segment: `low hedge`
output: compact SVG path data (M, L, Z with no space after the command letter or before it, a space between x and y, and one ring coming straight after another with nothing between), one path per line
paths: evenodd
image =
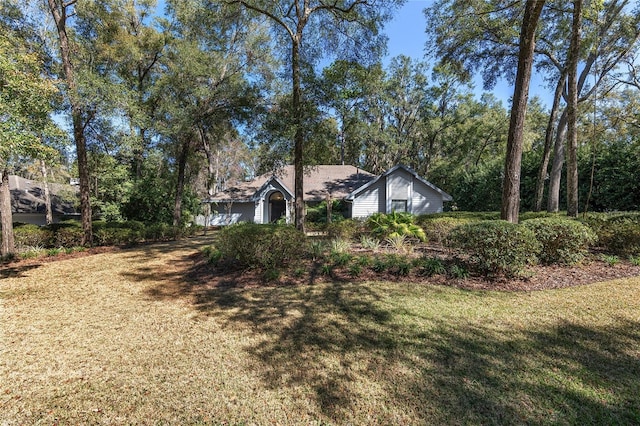
M577 263L583 260L589 254L589 248L597 239L595 232L588 226L573 219L558 217L540 217L542 218L530 219L522 222L523 225L534 232L536 238L541 244L541 250L538 256L541 262L547 264L552 264L556 263L569 265Z
M600 248L607 253L617 255L640 255L640 213L636 212L631 212L627 213L591 213L581 220L589 225L597 235Z
M242 268L259 268L265 270L276 270L292 262L300 260L306 255L306 236L295 228L288 225L269 224L265 225L249 223L240 223L225 227L219 233L217 245L220 251L221 260Z
M446 242L449 246L469 256L469 260L477 265L480 270L485 273L504 273L510 275L517 274L528 264L535 263L541 250L541 246L532 230L524 226L500 220L487 220L489 221L476 222L463 225L452 230Z

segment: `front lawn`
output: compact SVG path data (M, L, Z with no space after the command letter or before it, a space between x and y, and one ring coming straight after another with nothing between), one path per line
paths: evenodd
M444 286L399 282L332 282L279 286L238 286L232 276L211 286L191 276L199 248L210 241L203 237L179 242L170 242L42 264L17 264L0 271L0 417L6 424L157 424L528 424L640 424L640 278L634 278L562 289L533 292L470 291Z

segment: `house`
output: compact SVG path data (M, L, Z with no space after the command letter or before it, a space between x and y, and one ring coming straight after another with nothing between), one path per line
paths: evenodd
M326 200L344 200L349 204L348 217L357 218L365 218L377 212L388 213L394 211L404 211L416 214L436 213L441 212L445 201L451 201L452 197L420 176L409 167L398 165L377 176L356 167L348 165L320 165L310 167L305 170L304 183L304 201L309 205ZM270 223L284 217L289 223L293 215L294 203L294 166L287 166L277 172L259 176L251 181L243 183L215 194L204 202L212 205L212 214L207 220L203 216L198 222L204 225L225 225L239 222Z
M26 223L41 225L46 224L46 210L44 196L44 185L39 182L12 175L9 178L9 187L11 196L12 218L13 222ZM53 216L53 221L57 222L79 216L75 208L78 190L76 186L50 183L49 188L51 200Z

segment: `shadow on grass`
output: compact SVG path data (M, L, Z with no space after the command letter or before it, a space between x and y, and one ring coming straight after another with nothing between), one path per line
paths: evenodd
M25 272L38 268L41 265L37 264L32 264L13 266L8 266L4 264L0 264L0 279L15 278L23 277Z
M241 326L260 337L261 344L246 349L266 387L274 389L305 389L324 416L335 422L446 424L640 424L640 323L620 317L609 327L587 326L569 321L543 327L519 328L473 321L463 316L441 315L409 308L382 286L341 282L329 284L244 288L237 285L232 276L213 287L202 281L185 279L190 273L186 261L183 269L167 274L159 286L149 290L149 296L155 298L188 297L202 314L214 316L231 330ZM429 297L438 298L439 290L426 287L415 294L429 304ZM140 270L131 272L143 280L148 271Z

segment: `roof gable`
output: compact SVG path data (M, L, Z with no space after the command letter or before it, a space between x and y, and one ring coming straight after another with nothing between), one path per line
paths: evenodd
M409 173L416 179L428 187L441 194L443 201L452 201L453 199L451 196L430 182L420 176L411 168L404 165L400 164L391 168L385 172L369 182L359 187L350 193L346 198L348 200L353 200L356 195L357 195L371 186L381 179L390 175L401 169Z

